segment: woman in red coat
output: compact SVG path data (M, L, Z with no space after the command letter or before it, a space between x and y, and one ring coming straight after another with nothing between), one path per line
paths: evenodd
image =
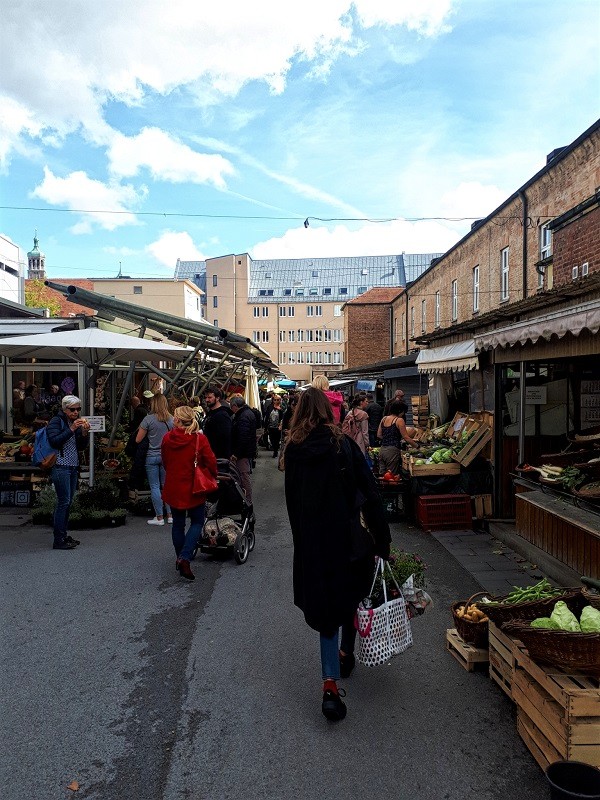
M216 458L204 434L200 432L195 413L191 407L182 406L175 409L173 422L175 427L163 437L161 448L162 462L167 473L162 493L163 500L171 507L173 519L172 538L177 558L176 567L181 576L191 580L196 578L189 567L204 524L206 495L193 493L194 464L196 451L198 449L198 463L212 476L216 478L217 472ZM186 514L190 517L190 528L185 532Z

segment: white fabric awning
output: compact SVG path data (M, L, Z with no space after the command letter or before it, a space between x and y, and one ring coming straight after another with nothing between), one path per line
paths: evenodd
M479 350L492 349L499 347L511 347L517 344L525 345L528 340L535 344L541 338L550 340L552 336L563 337L568 333L578 336L585 328L595 335L600 329L600 299L582 304L569 309L565 309L520 322L479 335L475 337L475 344Z
M416 364L419 372L429 374L471 370L478 369L479 363L474 339L424 350L420 350L416 360Z

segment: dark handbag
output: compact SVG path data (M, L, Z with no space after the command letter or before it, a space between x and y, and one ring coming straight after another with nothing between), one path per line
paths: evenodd
M218 487L218 482L214 477L204 470L204 468L198 463L199 445L199 439L197 437L194 464L194 474L193 479L192 494L210 494L216 491ZM202 434L196 434L198 437Z

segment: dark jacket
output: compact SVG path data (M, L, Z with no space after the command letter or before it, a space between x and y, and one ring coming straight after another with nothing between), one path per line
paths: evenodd
M217 459L229 459L232 454L232 422L231 411L227 408L221 405L220 407L208 411L204 422L203 431L208 439L211 448Z
M287 443L285 454L285 495L294 544L293 580L294 602L303 612L309 627L331 636L339 626L351 619L360 601L368 594L374 571L373 553L389 557L390 532L376 482L358 446L346 436L340 453L328 427L321 426L311 432L303 444ZM372 541L360 525L361 509L372 536Z
M368 427L369 431L376 434L383 415L383 407L374 401L367 406L365 410L369 418L369 422Z
M61 452L66 441L74 435L76 439L76 446L78 450L84 450L88 442L88 437L84 435L80 427L76 431L72 431L70 427L70 423L62 409L58 414L50 419L46 429L48 441L51 447Z
M253 459L257 456L256 421L256 417L253 410L249 406L245 404L234 414L233 418L232 441L232 454L238 458L248 458Z

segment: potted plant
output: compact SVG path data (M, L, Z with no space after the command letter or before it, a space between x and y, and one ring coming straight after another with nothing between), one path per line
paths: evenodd
M390 558L388 562L392 574L386 570L386 587L388 599L399 596L396 584L400 587L412 576L415 587L423 588L425 584L425 573L428 566L418 554L405 552L401 549L392 546L390 550ZM373 598L377 599L377 604L383 603L383 593L380 576L375 583Z

